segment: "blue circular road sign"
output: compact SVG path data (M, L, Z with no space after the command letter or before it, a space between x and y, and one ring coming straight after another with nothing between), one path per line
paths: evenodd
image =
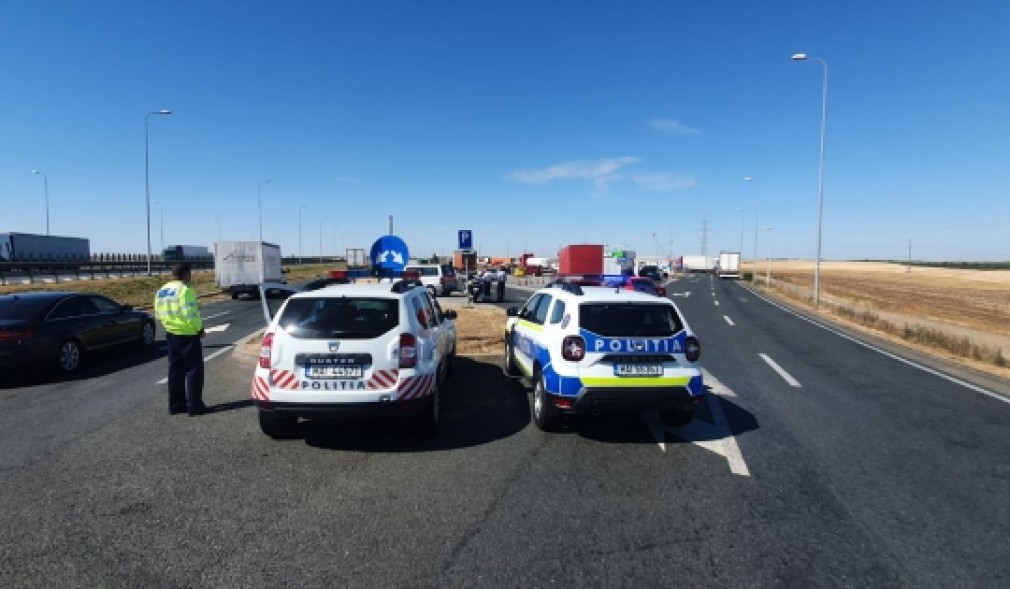
M402 271L407 264L409 259L409 252L406 243L400 238L394 235L387 235L379 238L372 244L370 252L370 257L373 268L397 272Z

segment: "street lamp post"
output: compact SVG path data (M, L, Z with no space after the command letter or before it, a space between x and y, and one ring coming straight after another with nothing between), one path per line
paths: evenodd
M741 213L741 223L740 242L739 249L741 257L743 256L743 242L745 226L745 210L741 207L736 207L736 210Z
M46 215L46 235L49 236L50 234L49 208L48 185L47 175L37 170L32 170L33 174L42 176L44 180L45 211Z
M752 283L756 282L756 271L757 267L756 262L758 258L758 229L759 225L758 220L760 190L757 180L747 175L743 180L748 183L753 181L755 186L755 221L754 244L753 254L754 256L754 264L755 270L752 274L751 281Z
M152 258L151 245L150 210L151 206L149 178L149 127L148 120L151 115L171 115L172 111L166 109L162 109L158 111L153 111L146 114L144 119L145 133L145 173L146 215L147 251L147 275L151 275L151 262Z
M320 221L319 236L319 263L322 264L323 262L323 225L327 218L323 217Z
M259 221L259 241L262 242L263 240L262 207L261 190L262 185L270 183L272 179L267 179L267 180L259 182L257 186L257 190Z
M302 242L303 244L302 235L302 210L308 206L307 204L302 204L299 208L299 249L298 247L299 255L299 265L303 265L302 252Z
M825 60L817 57L809 57L803 53L797 53L792 56L793 61L804 61L811 60L819 62L823 67L822 106L820 145L818 215L813 299L815 310L819 308L819 291L822 236L823 203L824 191L823 193L825 162L826 114L827 102L828 78L828 66Z
M769 226L764 226L763 229L769 232L768 239L768 253L766 271L766 288L770 288L771 261L771 232L773 228Z
M159 214L160 236L160 248L164 253L164 243L163 220L163 205L158 201L153 201L152 204L159 206Z

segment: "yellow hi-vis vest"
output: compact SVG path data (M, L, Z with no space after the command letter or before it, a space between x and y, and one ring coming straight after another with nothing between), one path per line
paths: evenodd
M203 326L194 290L181 281L176 280L166 284L157 292L154 302L155 313L157 318L162 324L167 332L176 335L197 335L202 330Z

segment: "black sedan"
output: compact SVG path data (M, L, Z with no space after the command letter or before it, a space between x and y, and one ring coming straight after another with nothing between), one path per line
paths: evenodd
M152 346L155 338L155 325L151 315L97 294L66 292L28 292L0 295L0 369L7 369L28 362L39 361L50 363L64 373L72 373L80 367L83 356L88 352L125 343L134 343L140 347Z

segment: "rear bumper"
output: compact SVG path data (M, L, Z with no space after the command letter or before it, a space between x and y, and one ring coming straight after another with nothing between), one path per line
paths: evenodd
M578 412L638 412L652 410L663 412L684 411L694 407L702 399L701 395L692 396L688 388L678 387L616 388L584 388L572 403L572 410Z
M261 410L275 412L307 418L360 417L409 417L422 411L429 406L433 398L430 396L421 398L403 401L393 401L342 403L307 403L281 402L254 400L254 404Z

